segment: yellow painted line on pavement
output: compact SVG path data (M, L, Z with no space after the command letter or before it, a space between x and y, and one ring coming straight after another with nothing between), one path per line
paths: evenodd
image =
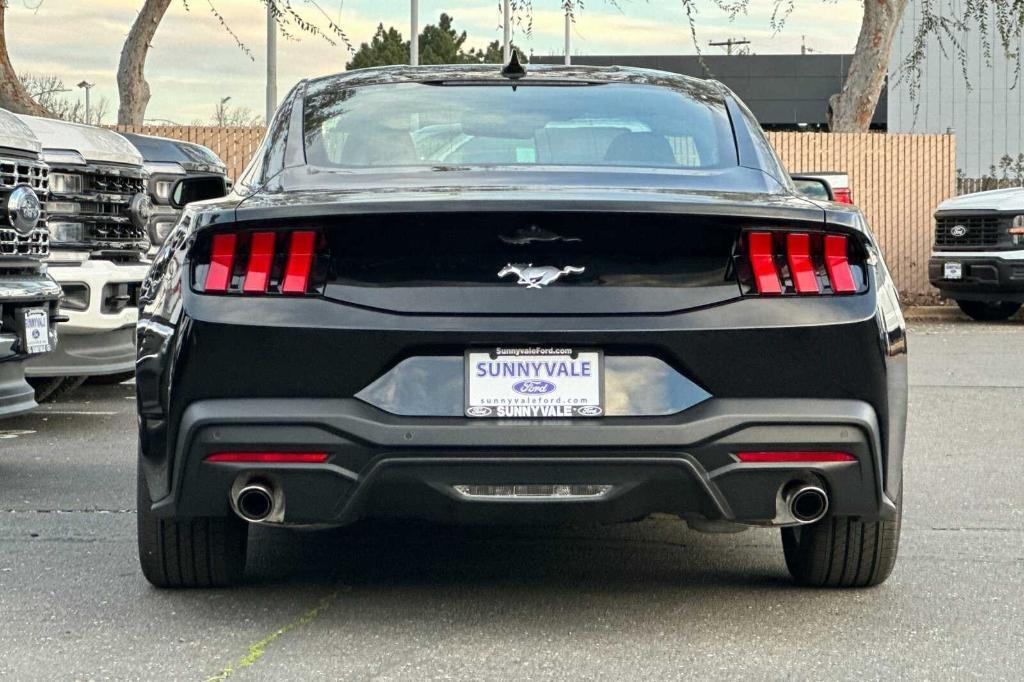
M279 629L248 647L248 653L231 666L225 668L218 673L208 678L205 682L220 682L226 680L239 670L252 666L264 655L266 647L282 636L295 629L308 624L317 618L337 600L338 592L336 591L321 600L318 605L308 611L297 619Z

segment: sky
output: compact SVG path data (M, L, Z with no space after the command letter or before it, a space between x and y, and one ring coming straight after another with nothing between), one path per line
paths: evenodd
M259 0L174 0L156 34L145 69L152 93L146 122L186 124L210 118L219 99L231 96L229 106L243 106L262 114L265 100L265 11ZM9 0L6 29L9 52L17 72L60 75L68 88L85 79L96 84L92 97L110 99L109 124L116 120L116 70L122 44L143 0ZM773 0L750 0L748 12L732 21L709 2L698 5L698 38L704 51L716 53L706 42L733 37L750 39L754 54L797 53L804 39L808 48L821 53L853 52L862 13L861 0L801 1L780 34L769 28ZM588 0L573 25L573 54L691 54L695 52L684 11L678 0ZM397 27L408 40L409 0L292 0L292 5L306 18L325 26L320 9L344 29L355 45L369 41L378 23ZM300 40L279 39L279 93L281 97L301 78L339 72L352 55L342 46L332 47L316 37L300 34ZM501 36L500 0L420 0L420 24L435 23L442 10L454 18L456 30L468 32L467 47L481 47ZM560 0L534 0L533 28L529 36L521 29L514 34L515 43L533 54L562 54L564 23ZM230 27L252 51L253 61L242 51L209 9L212 2ZM81 90L75 89L67 96L80 97Z

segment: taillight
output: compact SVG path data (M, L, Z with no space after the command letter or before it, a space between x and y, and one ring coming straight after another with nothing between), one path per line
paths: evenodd
M839 188L833 188L834 201L840 203L849 204L853 205L852 193L850 188L841 187Z
M318 292L322 286L326 260L319 231L310 230L257 230L217 233L210 238L207 247L198 246L195 251L194 283L196 289L206 293L222 293L251 295L270 294L301 295Z
M206 457L205 461L215 463L247 463L251 464L268 463L281 463L285 464L306 463L322 463L327 461L329 454L321 452L261 452L217 452Z
M829 451L756 451L752 452L742 452L735 454L738 460L745 463L813 463L836 462L849 462L856 461L855 457L849 453Z
M747 287L747 293L762 295L781 295L785 294L812 295L853 294L864 289L866 285L863 268L855 263L856 257L849 237L845 235L773 230L748 232L744 234L742 247L745 257L737 260L741 284Z

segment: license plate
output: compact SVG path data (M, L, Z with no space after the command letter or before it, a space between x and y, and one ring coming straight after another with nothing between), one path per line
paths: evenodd
M498 348L490 350L471 350L465 354L466 379L465 416L480 418L562 418L598 417L604 414L603 389L603 355L600 351L557 348Z
M962 264L958 262L946 262L944 265L944 278L950 280L958 280L962 279L963 273Z
M48 312L44 309L25 309L23 313L23 339L27 354L45 353L52 350L49 339L48 320Z

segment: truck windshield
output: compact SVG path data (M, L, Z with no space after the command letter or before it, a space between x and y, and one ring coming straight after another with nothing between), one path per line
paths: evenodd
M304 135L307 163L321 167L377 167L467 165L540 165L625 166L649 168L710 169L737 165L732 131L723 101L707 88L696 89L692 94L676 88L620 83L518 83L452 84L406 83L342 87L334 80L326 79L309 85L305 96Z

